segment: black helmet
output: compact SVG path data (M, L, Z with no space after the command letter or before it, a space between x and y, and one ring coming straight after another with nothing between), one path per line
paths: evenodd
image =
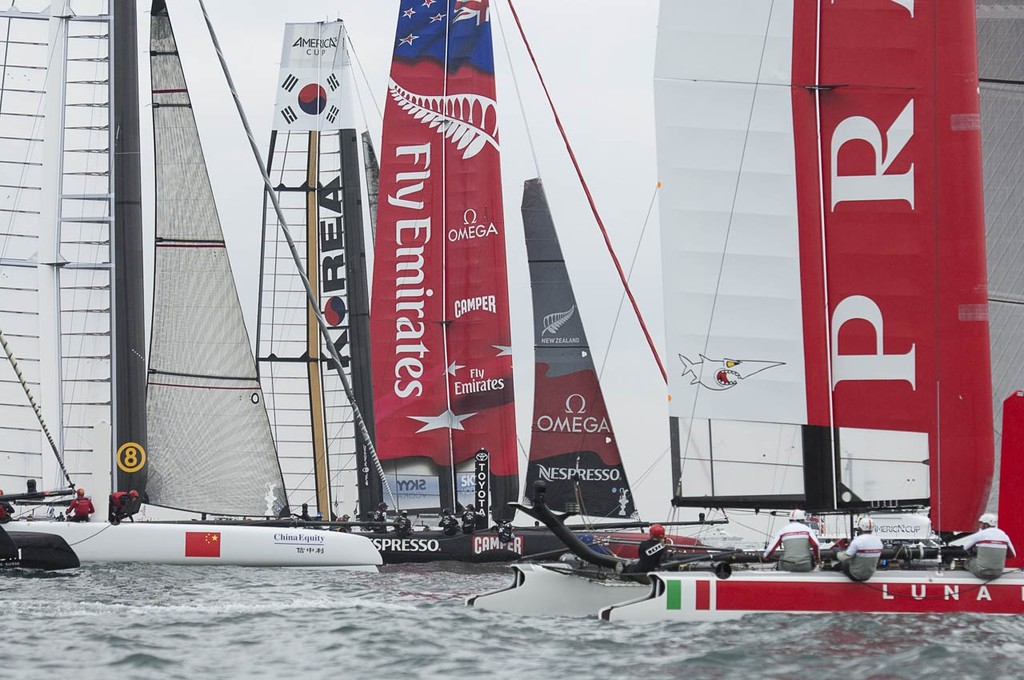
M387 509L388 505L384 502L380 502L378 505L378 509L382 510Z
M408 511L406 510L402 510L401 513L402 516L404 517L408 515Z
M466 509L469 510L475 510L475 508L474 504L471 503L466 505Z
M442 515L450 515L451 513L451 512L448 508L444 508L442 511Z

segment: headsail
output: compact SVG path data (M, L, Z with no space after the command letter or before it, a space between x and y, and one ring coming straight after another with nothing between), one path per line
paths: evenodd
M151 58L157 214L152 332L147 402L149 430L149 499L154 504L196 511L244 515L276 515L286 508L286 500L264 402L240 306L172 28L163 0L154 1L151 22Z
M525 183L522 208L533 299L535 348L535 399L529 462L526 477L526 492L530 496L535 480L546 481L546 505L558 511L573 511L590 516L629 517L635 513L634 503L600 386L582 321L541 181L533 178Z
M286 24L268 171L296 242L305 252L310 284L313 288L359 402L358 406L372 429L372 405L370 379L369 311L359 148L363 145L362 126L355 125L352 104L355 94L344 23ZM259 373L268 397L268 409L291 507L307 503L326 518L355 510L356 499L353 487L343 494L343 486L358 484L360 507L373 507L380 499L380 480L354 425L351 407L323 341L273 209L268 203L265 213L258 339Z
M1024 387L1024 272L1020 264L1024 259L1024 240L1021 236L1021 225L1024 218L1024 112L1024 63L1019 57L1024 38L1024 4L1018 2L1012 5L1000 0L977 0L978 51L985 187L985 203L994 418L997 441L1002 435L1001 428L1004 399ZM996 441L996 450L1005 449Z
M469 474L474 454L482 448L489 452L494 508L506 514L505 503L518 497L518 476L514 416L511 346L492 45L487 3L466 0L402 1L399 14L382 140L380 192L375 253L372 321L374 391L378 452L387 469L394 470L401 506L435 508L471 501Z
M120 263L114 258L115 200L120 200L120 190L115 187L111 148L129 142L114 140L110 99L114 78L110 56L112 16L105 12L75 14L65 2L52 2L49 10L38 13L11 6L0 11L0 48L3 78L0 82L0 325L75 481L100 494L109 486L108 460L113 413L112 374L115 364L127 358L114 349L142 344L116 344L111 316ZM0 458L6 461L0 470L0 486L8 491L23 490L27 479L36 479L46 489L65 485L30 405L6 357L0 360Z
M656 69L656 107L668 352L678 471L674 501L681 505L768 507L801 506L821 510L931 504L933 524L940 530L970 529L987 496L991 465L991 407L980 174L980 135L972 4L880 0L857 4L744 1L728 3L662 3Z

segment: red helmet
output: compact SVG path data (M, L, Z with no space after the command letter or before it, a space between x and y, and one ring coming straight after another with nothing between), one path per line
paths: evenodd
M78 488L76 492L77 496L81 497L85 495L85 490L81 488Z
M131 498L136 498L140 495L139 494L136 490L130 490L128 494Z
M665 530L663 526L659 524L654 524L650 526L650 535L654 538L663 538L665 535Z

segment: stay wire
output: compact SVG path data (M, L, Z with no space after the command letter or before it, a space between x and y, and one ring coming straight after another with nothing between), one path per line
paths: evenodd
M542 75L512 0L507 1L523 41L537 74L561 136L603 238L605 244L625 291L629 298L635 315L644 334L653 357L663 378L667 383L667 374L649 331L612 245L606 228L597 209L594 199L580 167Z
M303 264L289 229L276 193L268 176L266 167L254 138L243 108L214 29L203 0L198 1L219 61L262 178L287 242L311 309L316 319L318 328L328 351L335 363L339 378L352 406L356 426L363 437L385 490L394 505L398 506L381 464L361 413L355 405L356 402L351 384L342 368L344 364L329 334L326 323L317 303Z

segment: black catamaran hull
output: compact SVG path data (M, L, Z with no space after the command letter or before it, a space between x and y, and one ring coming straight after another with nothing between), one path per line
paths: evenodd
M414 532L406 537L400 537L394 532L370 532L359 534L370 539L382 556L384 564L399 564L444 561L455 561L471 563L496 563L516 561L525 558L557 559L566 549L563 543L550 531L545 528L515 529L511 542L502 542L496 531L486 530L468 534L460 533L449 537L439 530Z
M47 570L60 570L80 567L80 563L76 554L64 539L58 536L31 532L22 532L18 531L8 532L0 527L0 569L16 568Z

